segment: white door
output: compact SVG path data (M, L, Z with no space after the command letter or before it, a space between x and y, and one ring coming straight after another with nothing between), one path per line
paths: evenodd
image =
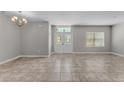
M71 53L73 50L72 38L72 34L71 29L70 27L59 27L56 29L55 36L55 44L54 42L55 48L55 52L58 53Z

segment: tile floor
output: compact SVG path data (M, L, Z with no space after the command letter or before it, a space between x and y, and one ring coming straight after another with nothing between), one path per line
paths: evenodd
M122 57L117 56L108 54L59 54L57 55L52 55L51 57L47 58L39 58L41 57L35 58L20 58L11 62L10 62L3 64L0 65L0 81L3 82L118 82L123 82L124 80L124 58Z

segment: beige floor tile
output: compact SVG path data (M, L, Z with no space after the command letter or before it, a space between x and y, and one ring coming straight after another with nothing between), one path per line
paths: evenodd
M87 82L88 81L86 77L86 73L80 73L80 81L83 82Z
M61 70L61 67L48 67L48 72L59 72L60 74Z
M61 77L60 78L60 73L56 72L52 73L54 72L50 73L48 73L48 79L47 77L48 82L59 82Z
M72 73L72 81L75 82L80 82L81 81L80 77L80 73Z
M73 67L67 66L65 67L61 67L61 72L70 72L71 74L72 68Z
M52 82L56 81L55 82L61 81L62 82L72 82L70 81L76 82L80 82L78 81L84 82L88 82L86 81L93 82L109 82L113 81L118 82L124 82L124 58L118 56L106 54L55 54L50 57L46 58L39 57L35 58L36 57L33 58L23 57L13 61L3 64L0 65L0 79L1 83L2 81L11 82L9 81L16 82L48 82L48 81Z
M61 76L61 81L64 82L72 82L73 81L72 78L72 73L67 72L63 73L62 71Z

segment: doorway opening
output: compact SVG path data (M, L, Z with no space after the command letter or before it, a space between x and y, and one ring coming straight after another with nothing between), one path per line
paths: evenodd
M72 53L73 49L73 40L72 33L73 35L71 28L72 27L56 27L56 31L54 35L54 44L55 48L53 49L55 49L55 53Z

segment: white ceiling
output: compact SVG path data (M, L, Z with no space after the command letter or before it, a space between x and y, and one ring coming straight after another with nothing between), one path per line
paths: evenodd
M112 25L117 24L123 22L124 22L124 12L122 11L25 11L23 12L22 10L22 15L26 17L28 20L29 21L47 21L51 23L53 25ZM18 15L20 14L16 11L8 11L10 12L4 11L5 12L1 12L10 17L14 15Z

